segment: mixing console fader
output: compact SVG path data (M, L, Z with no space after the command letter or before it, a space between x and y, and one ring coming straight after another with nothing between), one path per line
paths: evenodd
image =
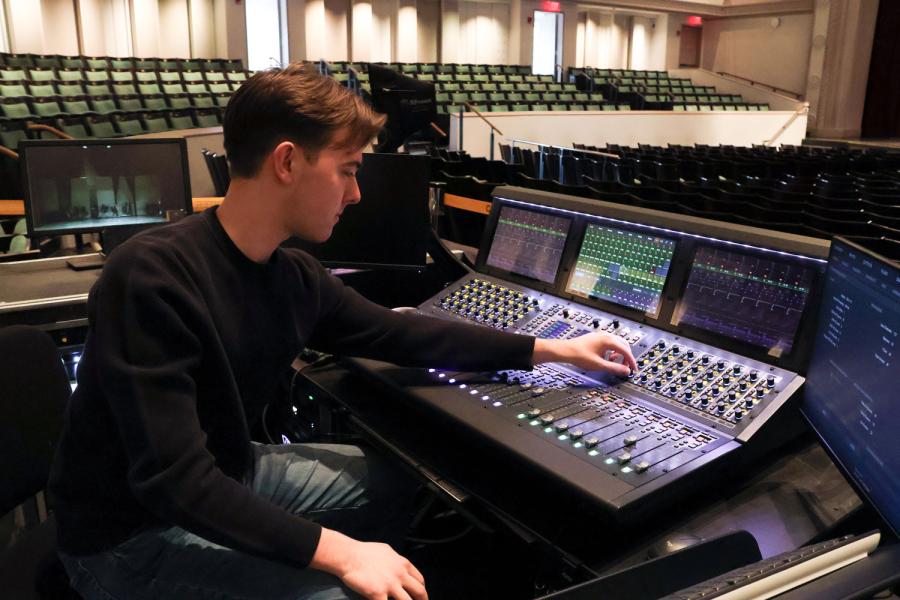
M623 517L637 507L646 508L662 488L673 489L686 476L746 445L802 385L804 377L784 366L803 343L799 330L808 314L803 310L824 262L814 258L653 227L550 206L533 206L514 198L496 198L488 229L494 223L496 235L486 237L476 269L417 307L421 314L547 339L570 339L598 331L618 336L628 343L639 367L625 379L564 364L544 364L527 371L461 372L439 368L401 372L394 366L367 360L354 361L363 369L512 452L516 456L595 499L608 510ZM678 327L675 315L715 314L714 323L705 330ZM698 274L700 269L718 274L712 288ZM537 247L538 263L529 266L526 248ZM779 298L789 297L790 305L781 305ZM688 292L692 305L681 303ZM541 214L528 217L527 209ZM725 310L732 303L740 310ZM765 318L749 319L758 312Z

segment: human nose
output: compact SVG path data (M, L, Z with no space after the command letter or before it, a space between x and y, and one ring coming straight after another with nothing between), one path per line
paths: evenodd
M344 199L345 204L357 204L361 199L361 194L357 180L355 176L353 176L349 180Z

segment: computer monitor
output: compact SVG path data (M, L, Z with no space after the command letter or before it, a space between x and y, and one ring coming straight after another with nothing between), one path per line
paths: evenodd
M795 340L817 276L817 269L806 260L784 254L767 253L725 245L701 244L696 249L689 270L683 293L674 313L673 324L693 327L764 349L771 356L778 357L792 352Z
M882 517L895 534L900 534L900 446L897 442L897 432L900 427L900 403L897 398L900 379L900 266L841 238L835 238L832 244L802 408L803 414L835 461L857 490Z
M380 141L375 148L376 152L391 153L397 151L411 135L426 128L437 119L435 86L432 82L414 79L386 67L369 64L368 71L373 103L377 111L387 115L387 121Z
M534 210L503 205L500 209L485 265L501 271L552 285L555 281L572 221L571 217Z
M19 149L23 181L26 220L29 236L93 233L119 228L137 228L171 221L193 212L185 142L183 138L149 139L34 140L21 142Z
M583 298L606 300L628 308L640 310L652 316L658 315L662 294L671 266L676 244L675 240L645 232L628 230L597 223L587 223L577 258L565 291Z
M316 257L324 266L349 268L419 270L424 269L430 230L428 207L430 168L430 157L404 154L379 154L365 153L357 177L361 198L360 203L347 206L328 240L320 245L292 237L283 244L288 247L301 248Z

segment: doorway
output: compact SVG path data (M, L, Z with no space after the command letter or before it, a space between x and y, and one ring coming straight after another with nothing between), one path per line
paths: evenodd
M702 27L690 26L684 25L681 29L680 38L679 61L679 67L685 67L697 68L700 66L702 31Z
M536 11L534 12L532 73L537 74L546 74L553 75L555 80L559 81L558 69L561 73L563 30L564 15L558 12Z

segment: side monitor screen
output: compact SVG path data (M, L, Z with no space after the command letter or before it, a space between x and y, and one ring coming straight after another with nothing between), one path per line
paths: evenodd
M606 300L626 307L640 310L650 314L656 314L669 271L675 247L674 240L641 233L588 223L574 270L566 289L568 293L585 298Z
M552 284L555 280L572 219L508 206L502 206L486 262L489 266L543 282Z
M688 325L767 349L772 356L779 356L791 351L815 276L814 269L790 261L721 248L700 246L695 254L684 293L673 320L675 325Z

